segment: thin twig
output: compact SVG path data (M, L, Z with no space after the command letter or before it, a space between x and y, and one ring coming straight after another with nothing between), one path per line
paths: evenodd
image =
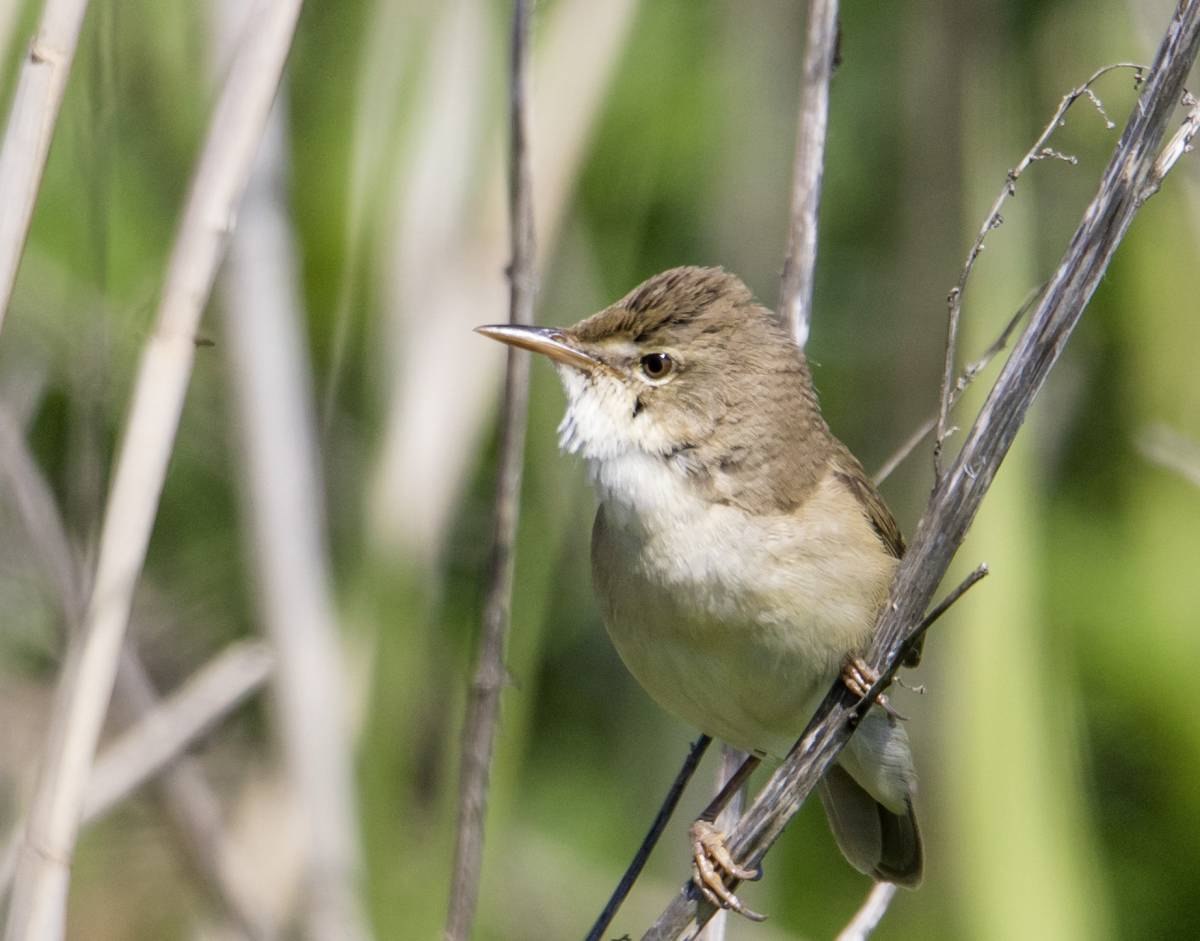
M1099 101L1088 86L1110 70L1122 68L1136 69L1139 83L1145 67L1129 63L1110 65L1092 75L1086 83L1064 96L1054 118L1017 167L1009 173L1004 188L993 205L991 214L992 224L982 227L960 276L960 280L949 296L952 307L950 315L955 332L961 309L961 299L974 264L984 247L983 237L1004 221L998 212L1003 201L1015 193L1013 186L1017 177L1034 161L1053 157L1075 163L1074 159L1044 146L1051 132L1060 125L1067 109L1083 94L1087 95L1111 128L1111 122ZM877 485L883 482L936 427L941 427L947 438L955 429L945 427L949 414L965 390L982 370L1005 348L1014 329L1041 294L1044 285L1028 298L984 354L960 373L950 390L948 404L936 414L921 424L913 433L881 466L873 478ZM1183 154L1191 151L1193 139L1200 129L1200 101L1185 91L1181 103L1191 109L1176 133L1163 149L1155 163L1142 197L1143 201L1156 193L1164 177ZM954 356L951 348L956 342L947 346L946 369L952 369ZM941 461L935 445L935 466Z
M16 878L6 937L11 941L62 937L69 874L90 766L114 682L137 579L141 571L182 408L194 356L196 333L288 52L301 4L300 0L279 0L258 7L218 101L170 260L154 330L143 353L101 533L96 573L79 643L72 643L56 692L46 754L43 759Z
M942 451L945 440L956 430L947 426L952 403L958 329L966 286L978 258L985 248L985 241L989 234L1003 224L1002 210L1004 203L1016 194L1016 182L1032 163L1046 159L1056 159L1075 165L1078 159L1047 146L1050 138L1063 123L1066 114L1080 97L1087 97L1111 130L1114 126L1091 87L1100 78L1117 69L1132 69L1135 73L1135 84L1141 84L1146 67L1133 63L1119 63L1106 66L1096 71L1082 84L1065 94L1050 121L1017 165L1008 171L1004 185L991 206L968 253L957 283L947 296L947 336L933 456L936 481L940 482L942 475Z
M971 588L990 573L987 563L979 563L956 587L922 618L916 627L909 632L903 644L901 661L910 650L919 647L921 639L931 626L935 623ZM884 682L878 692L882 692L882 688L888 684ZM871 696L868 701L873 701L875 697Z
M501 694L507 679L504 657L510 619L516 535L526 429L529 359L510 349L507 360L493 537L475 675L469 693L462 739L458 819L454 864L445 934L446 941L464 941L470 935L478 896L487 796ZM529 0L514 0L511 39L510 102L510 173L509 202L512 257L508 271L510 283L510 323L531 323L535 290L535 248L532 195L532 177L528 135L529 59L532 12Z
M600 941L638 878L675 809L687 785L695 773L700 761L712 740L709 735L701 735L693 744L654 819L651 826L605 907L600 914L587 935L585 941Z
M1044 285L1033 292L1012 317L998 336L979 358L972 362L961 372L952 389L950 399L950 409L954 407L962 395L975 379L1007 345L1012 334L1044 289ZM934 414L928 418L885 461L872 477L876 485L882 484L894 471L936 427L938 416Z
M10 301L55 127L88 4L87 0L47 0L38 29L25 57L0 151L0 239L0 323L2 327Z
M865 941L871 935L881 922L897 890L896 884L885 882L878 882L872 888L863 904L843 930L838 935L836 941Z
M808 0L798 123L795 150L788 246L782 273L779 314L789 325L798 346L803 349L809 335L817 246L818 222L828 118L830 81L833 72L838 30L838 0Z
M882 676L874 691L861 700L839 683L835 684L787 758L770 779L727 843L734 858L756 866L850 738L853 720L889 681L901 662L912 631L965 536L1002 461L1135 215L1166 129L1200 45L1200 0L1182 0L1175 12L1142 91L1098 189L1018 343L999 376L953 464L937 484L907 553L901 562L864 661ZM707 917L697 907L689 881L643 938L695 937L688 926Z
M295 237L287 210L286 88L282 88L272 109L239 215L224 274L222 315L241 456L241 495L248 554L255 567L258 611L278 659L273 699L289 784L294 793L303 848L301 901L306 937L344 941L368 937L367 919L360 900L362 865L344 658L333 595L311 375L305 349L304 314ZM244 33L244 0L223 0L215 6L218 48L233 48Z

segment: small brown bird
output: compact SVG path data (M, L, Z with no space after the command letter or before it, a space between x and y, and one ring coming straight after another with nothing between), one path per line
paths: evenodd
M823 420L805 357L774 313L758 304L740 279L718 268L681 267L656 275L611 306L568 329L502 325L476 328L490 338L547 355L554 362L567 394L567 412L559 428L561 449L582 456L600 500L592 537L593 583L610 636L626 666L661 706L711 735L757 755L785 756L839 673L864 651L905 544L893 517L864 470ZM874 706L866 715L819 790L835 838L851 865L874 878L913 887L921 881L924 854L912 803L916 780L907 734L895 717ZM694 829L697 883L711 901L752 915L723 883L721 872L747 879L751 874L731 860L720 833L699 821Z

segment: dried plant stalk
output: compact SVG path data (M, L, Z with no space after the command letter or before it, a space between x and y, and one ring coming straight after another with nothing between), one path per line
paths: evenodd
M231 924L249 939L269 938L275 934L270 918L255 896L253 874L224 829L214 793L197 761L180 754L187 744L185 732L177 736L177 751L158 748L157 766L150 767L148 754L139 757L146 774L160 774L158 785L165 812L191 858L192 867ZM50 488L29 450L16 421L0 409L0 478L5 478L42 568L51 576L64 622L75 631L84 616L83 586L85 575L68 536ZM118 672L113 695L113 711L135 723L158 708L159 697L135 650L127 643ZM196 723L205 726L265 682L266 671L254 675L252 663L249 674L235 670L221 681L221 693L211 701L211 718L197 717ZM0 854L0 895L4 894L12 882L24 823L15 827L13 839ZM88 806L93 806L94 779L89 782ZM104 773L97 764L93 779ZM85 811L84 823L91 819L91 811ZM112 801L126 796L113 793Z
M469 693L462 739L458 823L450 899L445 934L446 941L464 941L469 936L477 904L490 770L501 696L506 680L504 649L510 621L515 546L527 416L529 360L519 351L508 351L493 535L487 587L475 674ZM531 5L525 0L514 0L511 39L510 106L510 173L509 204L512 259L509 267L510 289L510 322L531 324L535 289L535 245L532 196L532 175L528 141L528 102Z
M810 331L817 246L818 222L829 108L829 87L834 67L838 30L838 0L808 0L801 98L794 163L788 247L782 275L779 314L789 325L798 345L804 349Z
M3 324L11 297L55 127L88 4L87 0L47 0L38 29L25 57L0 152L0 216L0 328Z
M248 550L256 569L259 611L279 661L273 682L275 712L290 784L294 790L304 853L303 917L308 937L344 941L368 936L367 920L360 903L361 853L348 716L345 667L334 602L326 536L312 388L304 347L296 252L289 221L281 206L285 189L283 98L275 108L245 200L226 271L224 321L243 467L243 503Z
M92 759L113 686L136 583L142 567L191 372L197 330L286 58L301 5L300 0L278 0L258 7L218 101L171 256L153 332L143 352L102 529L93 589L78 642L72 642L56 693L48 740L19 861L6 935L9 941L62 938L65 928L65 906L71 862Z

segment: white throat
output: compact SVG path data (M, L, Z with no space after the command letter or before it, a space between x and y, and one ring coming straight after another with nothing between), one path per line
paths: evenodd
M558 367L567 398L567 409L558 429L560 450L583 457L598 498L609 509L614 523L653 525L656 520L687 520L704 509L689 480L685 460L669 457L673 446L649 416L635 414L637 394L624 383L604 373L586 375L570 367Z

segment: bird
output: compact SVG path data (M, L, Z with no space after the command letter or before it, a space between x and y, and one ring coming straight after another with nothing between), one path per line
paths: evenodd
M565 392L566 410L558 430L560 450L581 457L599 501L591 537L592 582L600 611L612 643L631 674L661 707L702 731L752 755L783 758L839 675L861 692L872 684L861 660L905 545L896 521L863 467L825 422L805 355L775 312L760 304L740 278L718 267L683 266L655 275L603 310L567 328L508 324L476 327L486 337L544 355L554 364ZM836 842L851 866L875 879L915 888L922 879L925 855L913 803L917 782L909 740L900 718L881 703L870 707L818 790ZM724 883L758 874L734 861L712 821L698 820L692 827L694 880L709 902L757 918Z

